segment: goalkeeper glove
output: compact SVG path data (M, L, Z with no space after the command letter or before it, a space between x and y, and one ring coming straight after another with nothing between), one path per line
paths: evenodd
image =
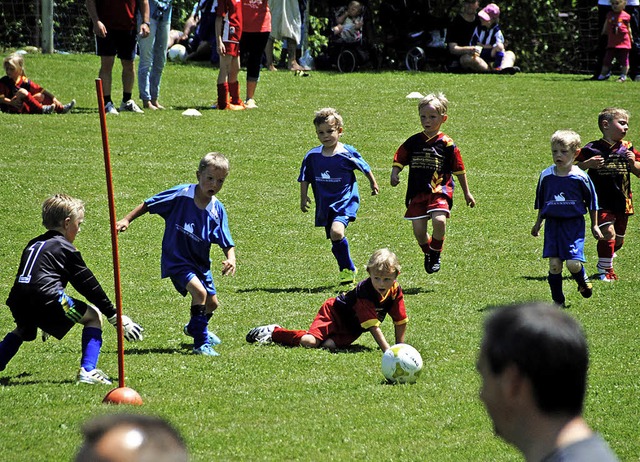
M128 316L122 315L121 317L124 336L127 341L139 341L143 339L142 333L144 330L140 325L132 321ZM108 318L109 323L116 327L117 327L117 315L113 315L112 317Z

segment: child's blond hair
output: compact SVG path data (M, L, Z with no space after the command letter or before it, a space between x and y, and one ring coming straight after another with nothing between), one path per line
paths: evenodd
M24 59L22 55L18 53L13 53L4 58L3 63L3 68L8 62L14 67L19 70L21 75L23 76L25 75L24 64Z
M625 109L613 107L604 108L600 113L598 117L598 126L602 132L603 126L603 122L606 121L610 123L617 117L623 117L627 119L629 118L629 112Z
M449 102L444 93L441 92L437 93L432 93L425 96L420 100L418 107L419 112L424 106L431 106L442 116L446 115L448 110L448 106Z
M222 154L218 152L209 152L202 158L199 164L198 171L202 172L209 167L213 167L215 169L224 171L228 173L230 168L229 162L227 158Z
M398 259L395 253L386 248L382 248L375 251L370 258L366 268L369 273L373 270L374 271L388 273L395 273L396 277L400 273L401 269Z
M566 147L576 154L582 145L581 138L579 134L571 130L556 130L551 137L551 146L558 144Z
M332 108L322 108L315 112L313 122L316 127L322 124L326 123L332 125L336 128L343 128L343 118L336 109Z
M84 203L81 199L74 198L64 193L60 193L47 198L42 205L42 223L45 228L50 230L62 227L66 217L75 220L84 210Z

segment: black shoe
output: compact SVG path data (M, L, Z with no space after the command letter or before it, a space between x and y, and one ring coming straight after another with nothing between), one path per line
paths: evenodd
M441 266L440 261L440 256L441 252L437 251L430 250L428 254L425 254L425 269L427 273L431 274L439 271Z
M521 70L518 66L514 66L512 67L502 68L499 72L499 73L504 74L514 75L516 73L520 72Z

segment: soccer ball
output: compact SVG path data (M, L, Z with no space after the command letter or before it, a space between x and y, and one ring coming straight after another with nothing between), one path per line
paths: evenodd
M174 44L168 51L168 55L169 59L173 62L183 62L186 60L187 52L186 47L180 44Z
M390 347L382 356L382 373L389 382L394 383L414 383L420 375L423 366L423 362L420 353L413 347L407 344L400 343Z

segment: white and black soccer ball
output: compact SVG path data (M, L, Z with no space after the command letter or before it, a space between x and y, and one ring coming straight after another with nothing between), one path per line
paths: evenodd
M420 375L423 366L423 362L420 353L412 346L404 343L400 343L390 347L382 356L382 373L387 380L392 383L414 383Z
M180 44L174 44L168 51L168 55L169 59L173 62L183 62L186 60L187 52L186 47Z

